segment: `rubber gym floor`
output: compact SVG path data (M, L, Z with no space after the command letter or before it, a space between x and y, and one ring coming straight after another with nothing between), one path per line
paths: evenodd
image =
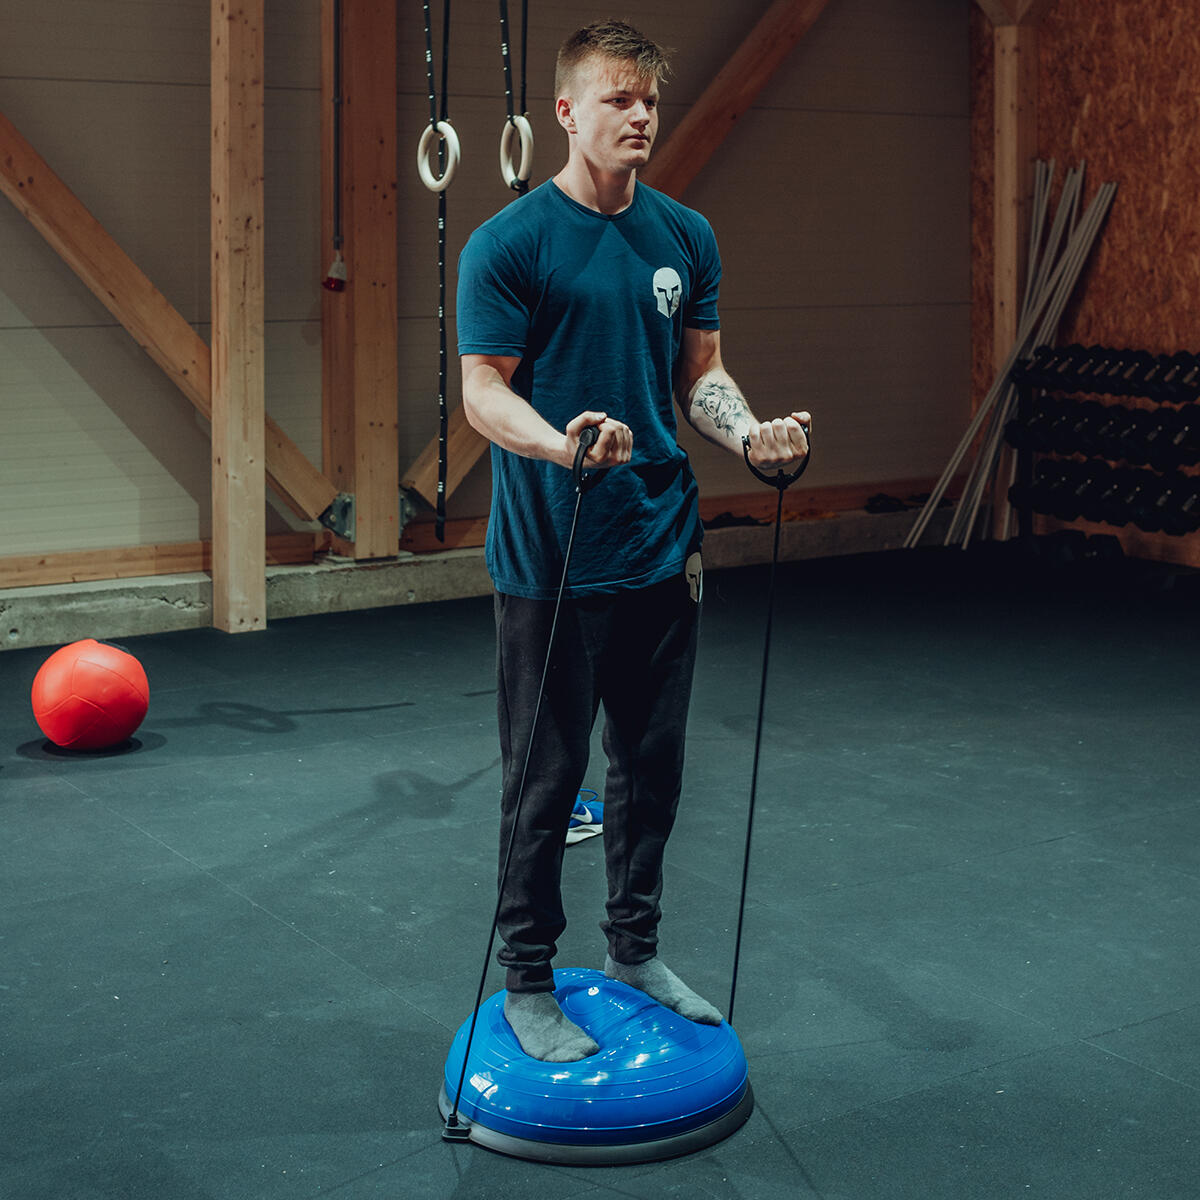
M1198 579L1136 564L1058 564L1005 547L880 555L781 566L736 1019L758 1104L748 1123L725 1141L683 1158L640 1166L566 1167L526 1162L443 1140L435 1101L446 1048L474 998L493 901L497 757L490 599L287 620L241 638L203 630L126 640L151 678L151 712L130 746L109 755L54 752L32 722L28 687L50 648L0 654L0 948L0 1195L18 1200L365 1197L590 1200L608 1197L887 1200L1194 1198L1200 1191L1200 812L1197 807ZM728 998L763 639L766 568L709 573L682 811L668 854L662 959L720 1007ZM602 966L603 846L596 838L568 848L564 881L570 922L557 965Z

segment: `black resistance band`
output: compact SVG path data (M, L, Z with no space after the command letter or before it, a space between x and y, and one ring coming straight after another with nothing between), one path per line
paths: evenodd
M768 586L767 610L751 784L730 994L726 1020L732 1026L740 957L756 802L756 798L772 630L776 571L779 555L783 499L784 491L801 477L811 461L811 443L807 454L795 470L789 474L780 469L774 476L767 475L750 462L750 441L748 436L743 436L743 452L747 466L759 480L777 489L777 510L775 519L773 551Z
M497 892L497 898L486 948L459 1079L452 1106L443 1131L443 1140L460 1141L469 1140L469 1127L459 1124L458 1111L467 1071L468 1062L493 949L504 891L507 883L526 784L549 671L551 665L555 639L574 543L583 493L598 481L597 472L585 473L584 467L587 451L598 439L599 429L589 425L581 433L573 465L573 474L576 486L576 499L548 641L537 701L531 723L522 772L513 809L512 821Z

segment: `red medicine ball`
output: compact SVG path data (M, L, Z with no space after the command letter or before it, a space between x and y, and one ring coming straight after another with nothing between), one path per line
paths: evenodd
M149 688L146 674L137 659L119 648L89 639L67 645L50 656L39 670L32 685L32 706L36 721L47 738L61 748L95 750L115 746L129 738L143 721L148 708Z

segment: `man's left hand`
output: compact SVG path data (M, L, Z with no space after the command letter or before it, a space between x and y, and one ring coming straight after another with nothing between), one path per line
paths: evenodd
M749 457L751 464L760 469L788 468L804 458L809 452L808 433L811 429L811 415L806 412L796 412L785 418L780 418L751 425L748 431L750 444Z

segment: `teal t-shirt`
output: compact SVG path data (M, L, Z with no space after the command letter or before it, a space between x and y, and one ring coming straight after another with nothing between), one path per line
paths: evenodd
M650 586L680 572L701 539L696 483L685 453L678 444L673 382L685 327L716 330L720 261L714 234L704 217L639 182L631 206L612 217L579 205L549 180L508 206L474 231L460 257L457 296L458 352L520 358L511 386L559 431L584 410L602 411L628 425L634 434L631 463L609 470L583 498L566 594L577 596ZM487 539L487 564L497 591L533 599L556 596L576 497L570 470L492 447L493 494Z

